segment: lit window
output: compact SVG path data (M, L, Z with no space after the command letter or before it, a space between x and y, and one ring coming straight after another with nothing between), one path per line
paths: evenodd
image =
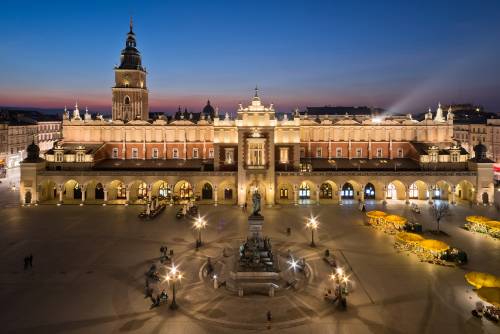
M192 155L193 159L198 159L199 157L199 149L197 148L193 148Z
M136 148L132 148L132 159L138 159L138 149Z
M280 191L280 199L288 199L288 189L286 188L281 188Z
M398 148L397 152L397 156L398 158L402 158L404 157L404 153L402 148Z
M152 151L152 158L154 159L158 159L159 153L158 148L153 148Z
M76 162L84 162L84 156L85 156L84 152L77 152L76 155Z
M118 157L118 148L113 148L112 151L112 157L113 159L117 159Z
M382 158L383 153L382 148L377 148L376 151L376 157L378 158Z
M288 148L280 148L280 163L287 163L289 162L289 158L288 154L289 150Z
M454 152L454 153L451 154L451 162L459 162L459 154Z
M173 148L172 153L172 158L174 159L178 159L179 157L179 153L177 148Z
M214 150L215 149L211 148L209 150L209 156L208 154L209 158L213 159L214 157Z
M228 164L233 164L234 160L234 149L232 148L226 148L225 151L225 163Z

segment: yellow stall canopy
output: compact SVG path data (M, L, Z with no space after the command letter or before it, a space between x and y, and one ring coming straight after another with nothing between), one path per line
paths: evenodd
M482 287L476 291L477 294L482 300L494 305L494 306L499 307L500 307L500 287Z
M388 215L386 213L382 211L375 210L373 211L368 211L366 214L367 217L372 218L382 218Z
M466 221L472 223L485 223L485 222L490 220L489 218L482 216L478 216L472 215L474 216L468 216L466 217Z
M396 234L396 239L398 239L400 241L410 243L417 243L423 241L424 239L423 237L419 235L414 233L403 232Z
M405 225L407 221L407 219L406 218L396 215L389 215L384 218L384 219L386 223L392 223L395 225L400 225L398 226Z
M465 278L469 284L479 289L483 287L496 287L500 288L500 277L487 273L481 272L470 272L465 275Z
M492 220L484 222L484 226L485 225L490 228L493 229L499 229L500 231L500 221L495 221Z
M421 241L420 244L421 247L428 250L438 252L443 252L449 249L449 245L439 240L427 239L428 240Z

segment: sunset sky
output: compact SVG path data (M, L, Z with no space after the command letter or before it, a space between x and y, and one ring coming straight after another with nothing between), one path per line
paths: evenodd
M484 105L487 111L500 112L500 1L257 1L184 1L2 1L0 16L1 41L0 106L15 106L64 109L64 105L72 106L77 99L82 107L88 104L90 111L111 111L111 88L114 83L113 66L118 63L132 14L139 49L148 72L151 111L173 111L179 105L198 112L209 99L223 111L234 111L239 102L246 103L251 99L255 85L259 86L264 103L274 103L278 111L288 111L296 106L349 105L365 105L382 107L396 113L421 112L438 103L471 103Z

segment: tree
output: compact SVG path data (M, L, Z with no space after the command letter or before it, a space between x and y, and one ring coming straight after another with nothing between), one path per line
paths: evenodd
M450 214L449 206L448 203L440 202L436 202L431 207L431 213L437 224L437 229L438 235L440 232L440 223L441 219L442 219Z

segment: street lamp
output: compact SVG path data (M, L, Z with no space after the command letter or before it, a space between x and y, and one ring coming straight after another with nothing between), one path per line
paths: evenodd
M202 242L201 237L201 230L205 228L207 225L207 223L202 217L198 216L199 217L195 219L194 226L195 229L198 230L198 239L196 243L197 247L201 246Z
M312 218L309 218L306 224L306 228L310 229L311 231L311 247L315 247L316 246L314 240L314 231L318 228L319 224L319 223L315 217L310 217Z
M183 277L183 275L173 263L171 268L165 279L168 282L172 281L172 302L170 306L171 309L174 310L178 308L178 306L176 302L176 282L181 280Z

